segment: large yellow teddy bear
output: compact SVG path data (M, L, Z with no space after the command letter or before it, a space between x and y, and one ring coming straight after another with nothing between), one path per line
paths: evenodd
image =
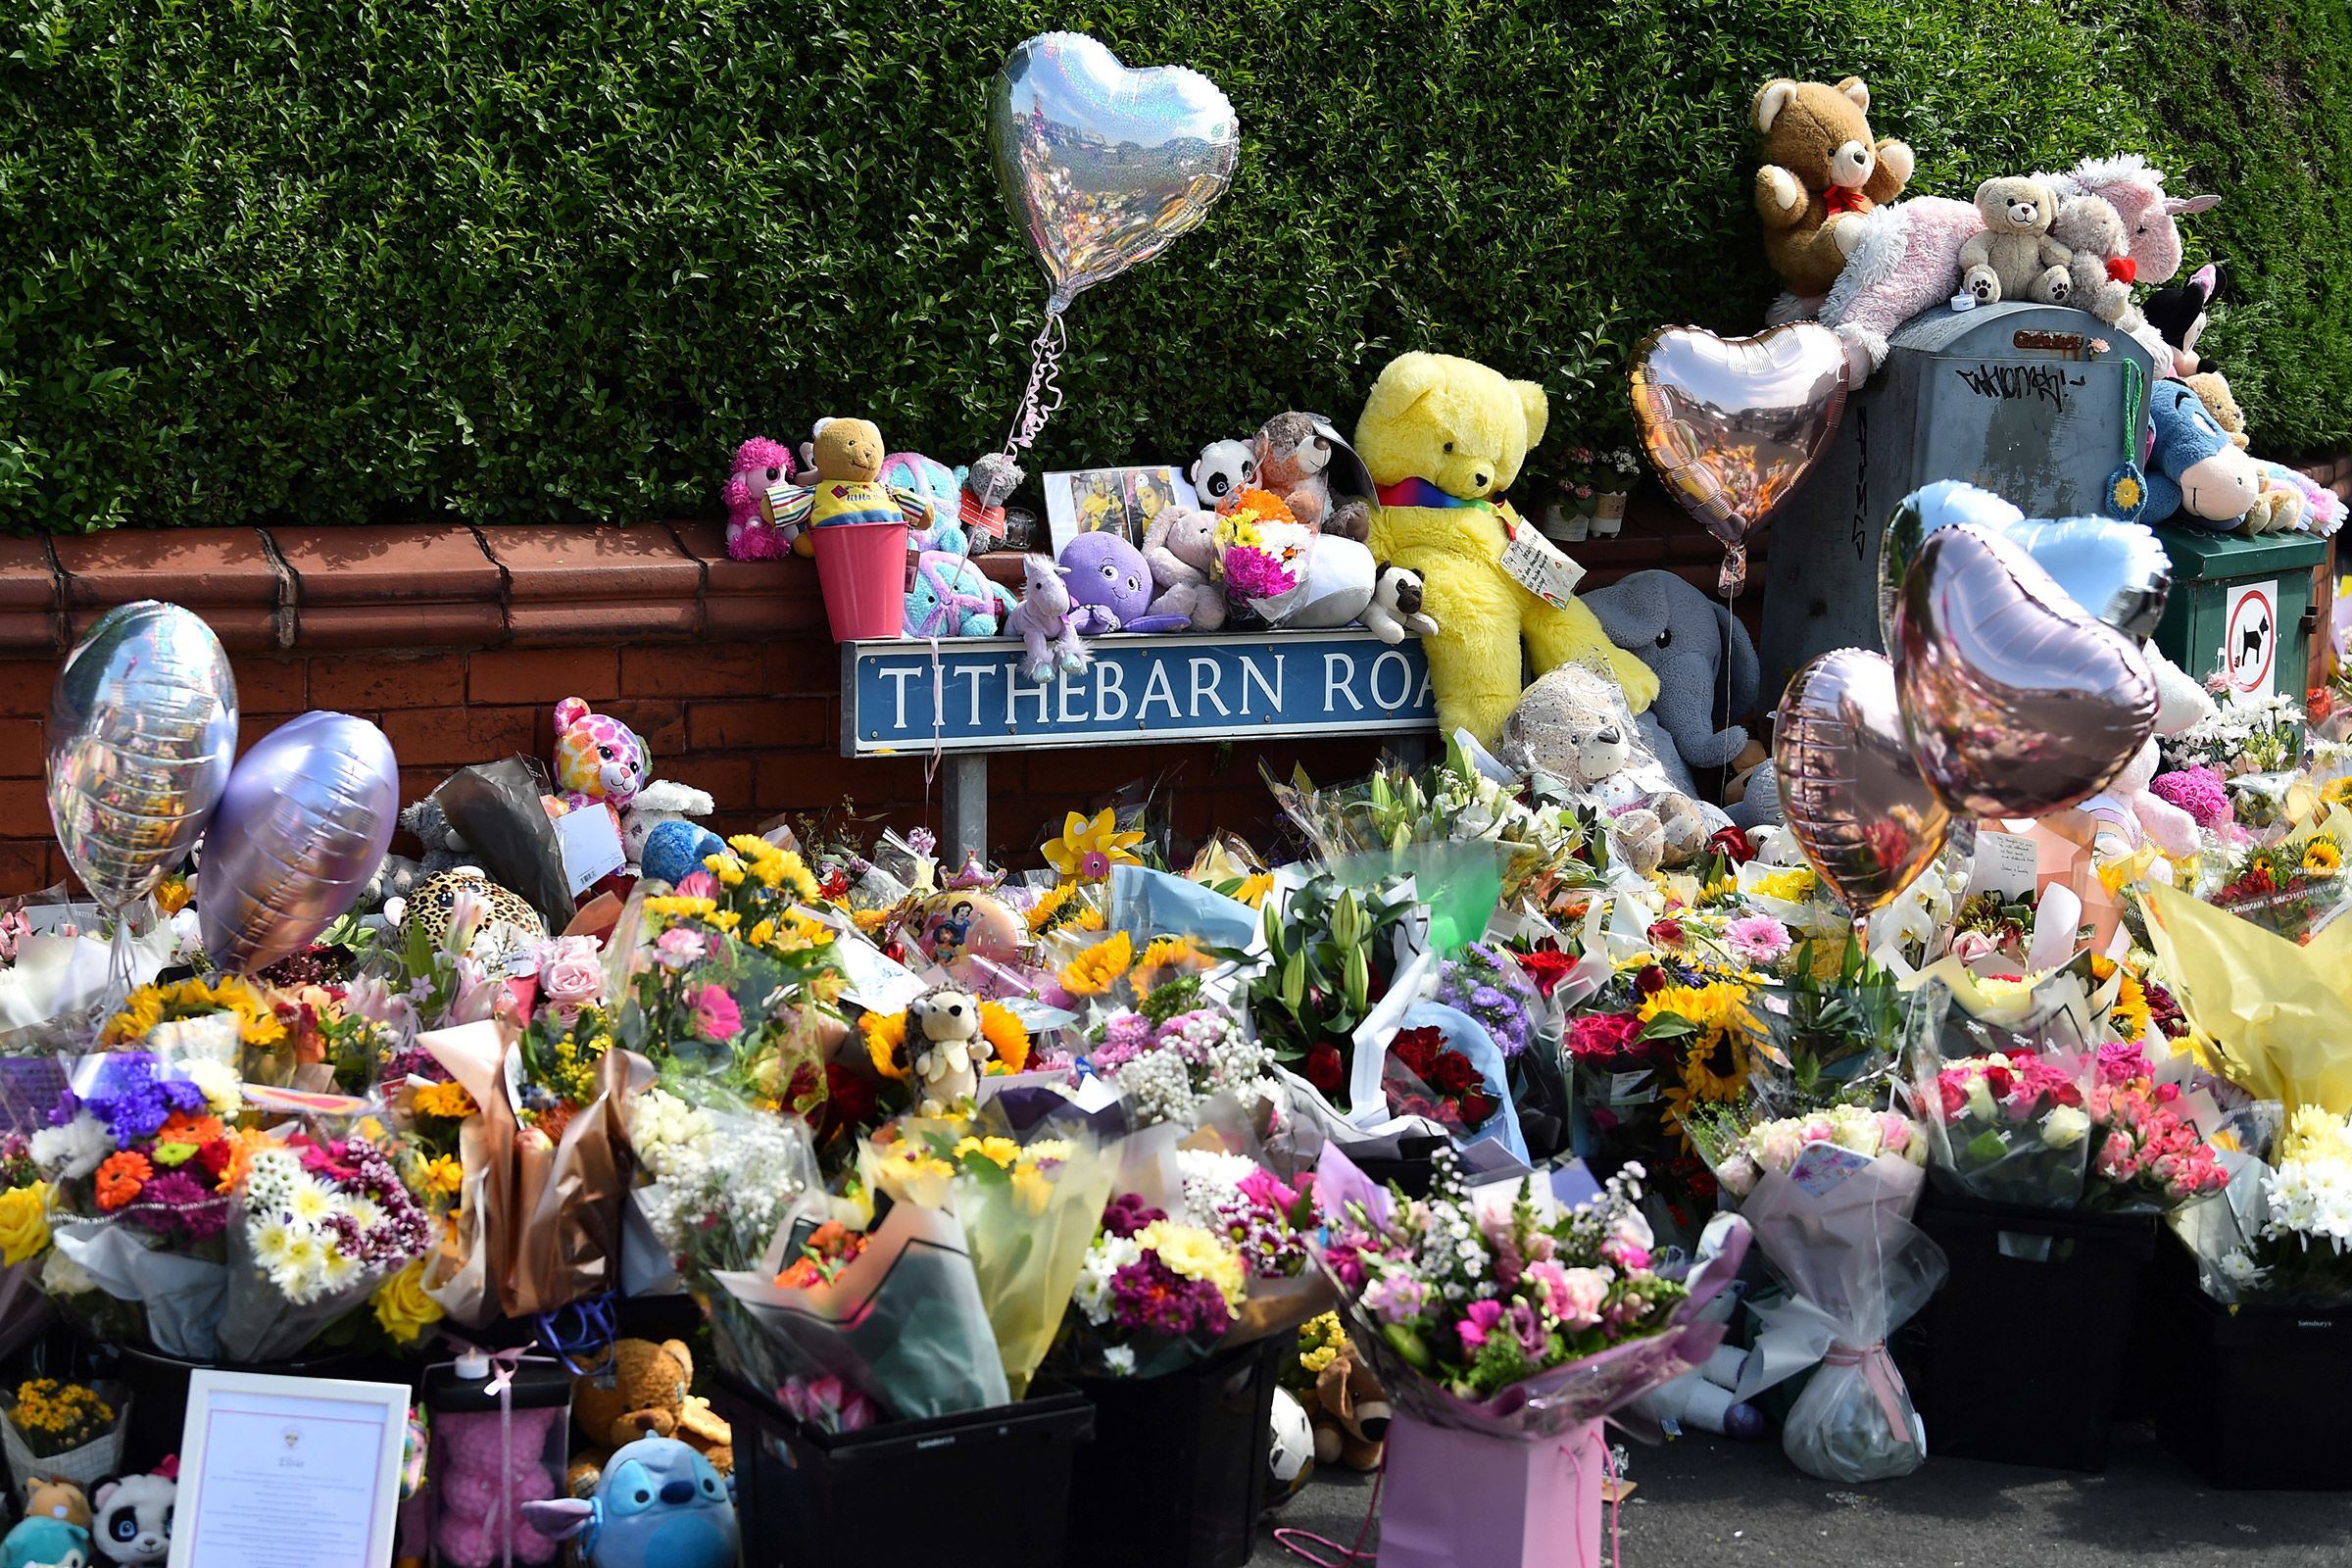
M1611 645L1592 611L1573 599L1557 609L1505 574L1500 558L1513 531L1526 525L1500 497L1546 427L1547 404L1542 388L1464 359L1415 352L1400 355L1384 369L1365 402L1354 443L1381 493L1368 543L1379 560L1411 569L1424 579L1424 611L1440 628L1423 642L1446 733L1461 728L1491 747L1522 692L1521 638L1539 674L1571 661L1609 668L1638 713L1657 695L1657 676L1639 660Z

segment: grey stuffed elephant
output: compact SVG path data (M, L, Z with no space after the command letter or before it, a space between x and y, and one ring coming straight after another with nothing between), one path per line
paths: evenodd
M1747 728L1730 720L1748 713L1757 704L1760 664L1747 631L1726 607L1672 571L1652 569L1634 572L1611 586L1580 594L1613 644L1637 657L1659 676L1659 695L1651 709L1683 760L1695 773L1728 766L1748 743Z

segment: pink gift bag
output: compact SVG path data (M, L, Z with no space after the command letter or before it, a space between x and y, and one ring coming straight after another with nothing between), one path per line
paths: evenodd
M1602 1482L1606 1460L1601 1422L1585 1423L1556 1438L1514 1440L1427 1425L1399 1411L1388 1429L1378 1568L1602 1568Z

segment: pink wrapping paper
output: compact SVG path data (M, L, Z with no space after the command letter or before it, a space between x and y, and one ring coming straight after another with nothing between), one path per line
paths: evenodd
M1399 1413L1389 1428L1378 1568L1600 1568L1602 1557L1604 1443L1600 1421L1584 1422L1559 1435L1531 1442L1433 1426Z

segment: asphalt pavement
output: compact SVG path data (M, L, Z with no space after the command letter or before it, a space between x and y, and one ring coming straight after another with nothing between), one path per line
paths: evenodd
M2144 1428L2118 1431L2108 1471L2099 1476L1935 1458L1909 1478L1862 1487L1821 1482L1795 1471L1773 1439L1752 1445L1696 1436L1654 1448L1627 1444L1628 1477L1638 1485L1619 1512L1620 1547L1624 1568L1705 1568L1757 1563L1782 1568L2111 1568L2225 1562L2243 1568L2342 1568L2352 1565L2352 1494L2217 1491L2158 1446ZM1250 1568L1300 1568L1301 1561L1270 1539L1274 1526L1298 1526L1350 1546L1357 1540L1371 1497L1370 1479L1324 1472L1264 1527ZM1366 1538L1367 1551L1378 1545L1377 1525ZM1462 1568L1517 1568L1481 1562Z

